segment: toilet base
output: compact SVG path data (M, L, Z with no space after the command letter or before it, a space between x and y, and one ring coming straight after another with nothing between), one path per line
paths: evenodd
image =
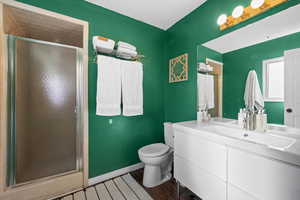
M148 165L148 166L146 165L144 169L143 185L146 187L150 188L155 187L171 179L172 177L172 176L171 172L170 172L163 176L161 171L161 167L160 166Z

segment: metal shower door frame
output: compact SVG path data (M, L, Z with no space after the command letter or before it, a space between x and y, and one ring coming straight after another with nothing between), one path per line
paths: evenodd
M63 176L69 174L77 172L82 171L83 167L83 118L84 114L82 109L83 105L83 52L82 48L56 43L44 41L21 37L10 35L4 35L7 41L8 55L8 66L7 73L8 77L7 84L7 106L8 110L7 115L7 145L7 164L6 185L9 187L15 187L20 186L25 184L29 184ZM71 171L62 173L47 177L41 178L18 184L16 184L16 166L15 159L16 149L15 151L16 146L15 111L15 74L16 40L21 40L41 44L51 45L54 46L68 48L76 50L76 107L75 111L76 115L76 169Z

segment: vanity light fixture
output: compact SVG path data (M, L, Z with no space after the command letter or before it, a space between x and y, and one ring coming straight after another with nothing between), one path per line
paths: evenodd
M223 15L220 15L217 21L218 26L219 25L222 25L226 23L227 19L227 15L225 14L221 14Z
M232 13L232 17L234 18L238 18L242 16L244 12L244 7L240 5L240 6L235 7L235 8Z
M252 0L251 3L251 7L254 9L260 8L265 2L265 0Z
M219 26L220 30L224 30L228 28L236 25L251 18L260 14L285 2L289 1L287 0L251 0L251 1L250 5L244 8L242 5L235 7L232 13L232 16L229 16L225 19L224 15L220 15L217 21L217 23Z

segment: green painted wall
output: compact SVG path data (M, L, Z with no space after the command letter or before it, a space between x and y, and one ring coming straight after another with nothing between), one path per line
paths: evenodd
M166 32L103 8L88 3L83 0L53 0L49 1L33 0L19 0L19 1L76 18L82 19L90 23L89 36L89 55L92 56L91 39L93 35L102 35L117 40L122 40L136 45L146 57L144 61L144 115L136 117L101 117L95 115L96 101L96 87L97 69L95 64L89 62L89 140L90 178L95 176L139 162L137 151L141 146L155 142L163 141L163 121L176 121L191 120L196 118L196 61L204 61L206 56L222 62L222 55L203 47L196 49L198 45L260 19L299 3L300 0L293 0L226 31L220 32L215 22L221 13L231 13L235 6L241 4L245 6L249 4L250 0L210 0L177 23ZM189 80L184 82L168 84L168 60L184 53L189 53ZM236 108L230 107L225 111L227 115ZM108 124L108 119L113 119L113 125ZM197 51L200 56L197 60Z
M19 0L26 3L62 14L88 21L90 26L89 31L89 55L92 56L92 46L91 39L93 35L102 35L117 40L125 41L133 44L137 46L139 51L143 53L146 57L143 62L144 64L144 115L136 117L101 117L95 115L96 101L96 91L97 69L97 65L89 62L89 149L90 177L94 177L98 175L131 165L139 162L137 150L144 145L156 142L163 141L163 121L164 117L163 96L163 67L167 65L164 61L166 34L164 31L92 4L90 4L82 0ZM108 124L109 119L113 119L112 125Z
M231 52L223 55L224 69L224 80L223 97L224 95L223 108L224 116L231 118L237 118L237 113L242 106L244 106L243 95L244 93L245 83L249 70L254 69L256 70L261 87L262 89L262 61L268 59L279 57L283 56L284 51L300 47L300 33L296 33L288 36L266 42L256 45ZM273 123L284 124L284 107L283 103L277 102L266 102L266 111L268 114L268 122Z
M173 122L185 120L192 120L196 119L196 67L197 61L203 61L206 56L214 56L217 60L221 60L220 55L215 54L211 55L206 49L200 46L197 50L197 46L205 42L242 27L248 24L300 3L300 0L295 0L289 1L260 15L229 29L222 32L218 29L216 22L219 15L225 13L230 15L235 6L240 5L246 6L250 4L250 0L208 0L207 2L177 23L168 30L167 57L169 59L185 53L189 53L189 80L184 82L169 84L167 78L165 80L164 88L165 114L165 119ZM237 112L235 108L232 107L225 110L227 116L233 116ZM231 83L231 79L225 79L223 84L227 85ZM223 96L227 101L227 93ZM165 70L166 75L164 76L167 77L167 70ZM235 95L239 95L237 91ZM198 50L198 59L197 56L197 52Z

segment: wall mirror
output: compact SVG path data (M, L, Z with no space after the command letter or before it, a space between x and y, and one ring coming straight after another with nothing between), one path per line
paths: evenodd
M221 109L221 113L214 115L228 118L237 119L238 110L244 107L244 93L247 76L250 70L256 71L260 87L263 94L265 106L265 111L268 115L268 123L284 125L300 128L300 94L296 91L300 84L300 66L300 48L300 21L298 20L300 16L300 5L297 5L281 12L246 26L217 38L197 46L197 62L208 63L208 61L214 61L222 66L222 82L218 86L218 91L213 91L219 102L215 100L217 111Z

